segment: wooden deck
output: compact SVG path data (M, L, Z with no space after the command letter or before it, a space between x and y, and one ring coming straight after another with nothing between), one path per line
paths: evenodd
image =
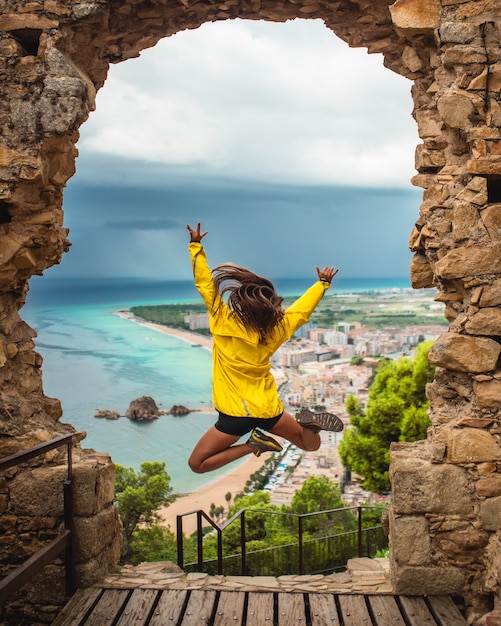
M450 597L431 597L321 593L307 593L153 589L140 588L128 589L89 588L77 591L51 626L164 626L168 625L179 626L205 625L212 626L289 626L295 624L311 626L464 626L468 623Z

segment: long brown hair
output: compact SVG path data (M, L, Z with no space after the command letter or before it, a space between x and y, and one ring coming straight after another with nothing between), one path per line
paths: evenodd
M245 268L234 264L227 263L218 266L213 269L214 284L218 293L223 297L228 294L227 303L230 308L238 317L244 326L258 333L260 343L265 343L275 326L282 321L284 314L282 306L283 298L277 295L273 283L269 280L256 274Z

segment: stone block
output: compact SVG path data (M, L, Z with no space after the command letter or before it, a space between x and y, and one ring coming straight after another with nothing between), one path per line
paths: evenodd
M469 93L462 91L450 91L439 98L437 102L438 111L442 119L448 127L458 129L467 130L474 125L473 120L477 112L477 108L472 97Z
M481 214L481 218L484 225L492 240L501 240L501 204L495 204L486 207Z
M390 568L390 578L394 592L398 594L407 595L420 595L424 596L428 595L432 596L439 595L461 595L465 584L465 576L463 572L460 568L451 566L420 567L406 566L401 565L397 567L391 561Z
M487 381L473 381L473 388L477 403L481 408L498 409L501 405L501 380L495 379Z
M479 234L479 212L476 206L470 203L460 202L455 206L453 214L452 230L454 239L456 241L463 241L473 238ZM482 226L480 222L480 227Z
M480 509L479 516L484 530L498 532L501 528L501 496L487 499L480 504Z
M480 297L479 304L481 307L485 307L496 306L501 304L501 278L489 284L484 286Z
M422 139L432 138L440 136L443 124L441 120L432 117L429 111L416 111L415 113L416 121L418 125L418 129L419 137Z
M60 400L56 398L51 398L44 395L42 402L43 409L48 417L54 422L58 422L63 414L62 406Z
M499 93L501 90L501 64L498 63L489 67L489 75L486 67L482 73L471 81L468 87L469 90L485 90L487 85L487 75L489 76L488 80L489 80L488 86L490 92L495 92Z
M496 176L501 175L501 157L497 156L491 156L486 158L481 158L468 161L466 165L467 172L471 174L478 174Z
M24 14L6 13L0 17L0 30L9 31L23 29L44 29L55 28L58 26L58 22L42 15L30 14Z
M390 549L392 554L392 558L400 565L419 566L431 566L431 554L430 550L431 546L428 521L424 515L412 515L399 517L390 513L389 517L390 531Z
M20 472L10 483L10 499L11 511L17 515L52 517L63 516L64 511L63 484L67 477L67 469L64 465L54 467L43 467Z
M434 554L438 550L443 553L448 561L463 565L468 562L481 562L483 559L483 553L489 538L489 533L484 530L465 525L465 528L438 533L433 542Z
M457 22L442 22L439 29L439 38L442 43L450 43L467 44L473 40L477 34L477 30L473 24Z
M464 189L458 193L457 197L458 199L467 203L472 203L478 206L482 206L486 204L488 200L487 182L484 177L473 177L472 179Z
M496 497L501 496L501 474L497 473L494 473L489 476L482 478L478 480L475 487L477 493L479 497Z
M6 264L8 262L13 258L22 247L22 244L15 239L7 235L2 235L0 238L0 263Z
M421 0L417 2L414 0L396 0L393 4L389 5L390 12L393 23L397 29L401 30L408 34L427 33L431 33L440 26L440 3L436 0Z
M479 310L465 325L465 331L470 334L475 335L484 335L497 336L501 335L501 308L488 307Z
M443 368L462 372L479 373L495 370L501 349L501 346L494 340L484 337L475 337L446 333L438 338L431 348L428 357L430 363Z
M117 538L121 536L121 527L116 507L110 506L91 517L76 517L74 521L75 538L74 543L74 552L76 562L81 563L90 559L94 558L99 554L108 546L114 543Z
M495 592L499 598L499 591L501 588L501 537L499 533L496 533L491 536L489 543L485 552L485 558L484 562L485 566L485 581L484 583L486 591Z
M105 546L103 550L95 556L84 562L76 563L75 568L76 583L77 587L84 588L103 581L107 574L115 568L119 561L121 550L121 538L118 534L109 545Z
M440 513L446 515L469 515L473 508L473 497L469 492L467 470L456 465L442 464L433 464L429 461L401 454L395 454L393 448L391 454L390 477L392 488L392 508L396 514Z
M401 57L401 60L404 66L412 72L416 72L423 68L423 63L420 58L417 52L411 46L405 47Z
M410 274L411 284L414 289L428 288L433 287L434 276L432 268L426 256L419 254L415 254L412 259L410 265Z
M447 436L448 440L447 459L448 463L473 463L488 462L501 459L501 448L491 434L485 431L473 428L456 428L448 431Z
M77 516L89 516L98 512L114 501L115 485L115 467L109 456L105 454L101 455L96 453L96 458L90 459L86 462L81 462L73 466L74 509ZM106 463L102 462L107 459Z
M499 246L486 246L484 247L462 247L453 249L441 258L435 265L435 271L438 277L444 279L449 280L471 276L476 276L484 274L501 274L501 250Z
M432 150L423 145L418 145L415 151L415 169L418 171L428 171L430 168L435 169L443 167L446 162L445 156L443 150Z
M483 47L477 46L452 45L447 47L443 50L442 61L444 66L470 65L475 65L484 64L486 61L486 55Z
M16 151L1 145L0 150L0 167L28 166L37 169L40 167L40 161L31 155Z

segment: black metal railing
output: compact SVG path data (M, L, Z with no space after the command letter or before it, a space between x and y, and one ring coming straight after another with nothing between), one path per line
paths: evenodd
M277 576L289 574L301 575L306 574L329 573L344 570L349 559L363 556L372 557L380 550L387 548L388 542L380 523L363 526L363 512L369 510L382 512L382 507L358 506L323 511L307 514L298 514L252 509L241 509L219 527L204 511L194 510L177 516L177 546L178 564L183 570L229 575L266 575ZM249 551L247 547L246 517L251 514L262 514L282 516L297 524L297 542L263 548ZM184 563L183 518L190 515L197 515L197 561L193 563ZM234 554L223 555L224 530L234 523L239 523L240 527L238 550ZM203 552L204 536L208 534L203 532L203 520L207 521L216 535L217 558L204 559ZM313 536L307 531L315 520L322 520L322 532ZM356 514L356 524L346 524L347 515L353 518ZM341 518L336 523L333 519L337 514Z
M66 584L66 593L71 596L75 590L75 583L72 544L73 512L72 493L72 444L73 434L66 434L23 451L0 459L0 472L16 466L33 458L49 451L63 446L67 446L67 477L63 484L64 512L64 530L56 537L46 544L0 581L0 605L8 599L35 575L62 553L65 552Z

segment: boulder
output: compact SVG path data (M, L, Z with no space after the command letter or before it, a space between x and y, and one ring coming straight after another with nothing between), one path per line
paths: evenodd
M133 420L140 421L158 419L160 412L156 402L149 396L143 396L132 401L129 406L126 412L126 416Z
M189 414L192 411L186 407L182 405L173 405L171 409L170 410L170 414L172 415L176 415L181 416Z
M120 415L118 412L108 409L100 409L98 410L97 410L94 416L97 418L103 418L111 420L115 420L119 419Z

